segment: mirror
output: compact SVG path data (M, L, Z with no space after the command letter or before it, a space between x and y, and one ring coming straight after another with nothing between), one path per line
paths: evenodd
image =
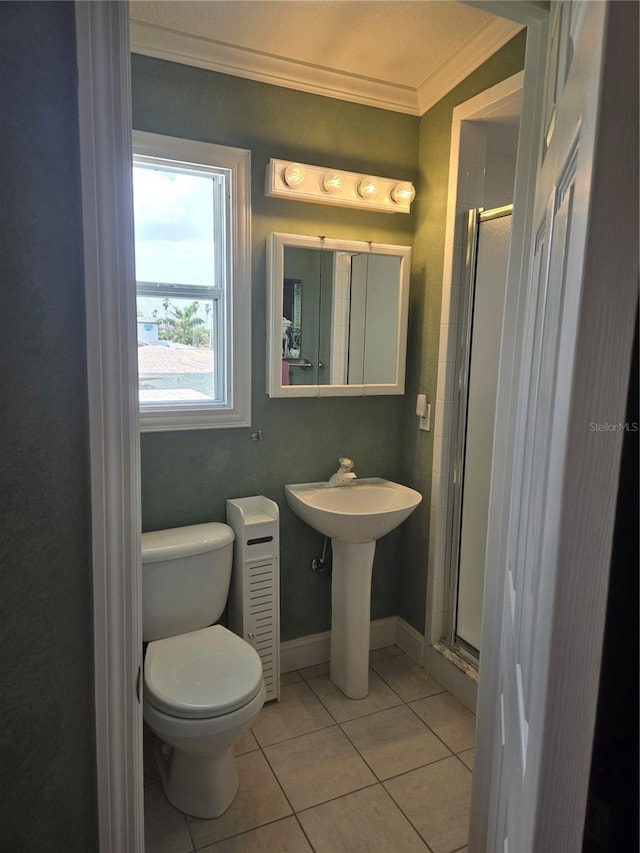
M302 299L302 282L298 279L284 278L282 322L283 344L283 359L299 359L301 348L301 321Z
M273 233L268 240L268 292L267 393L273 397L403 394L404 390L410 254L409 247Z

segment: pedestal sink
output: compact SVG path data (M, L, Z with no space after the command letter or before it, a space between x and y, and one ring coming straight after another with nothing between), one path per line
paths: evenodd
M421 501L422 497L417 491L381 478L362 478L340 486L330 486L326 483L314 483L285 485L285 493L288 504L299 517L316 530L331 538L333 550L331 647L330 678L348 698L361 699L368 694L369 637L371 580L376 541L402 523Z

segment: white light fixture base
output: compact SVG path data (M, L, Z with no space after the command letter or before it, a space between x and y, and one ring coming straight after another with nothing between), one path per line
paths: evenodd
M398 188L413 188L408 181L348 172L332 168L296 163L272 158L266 166L265 195L312 203L356 208L388 213L409 213L413 195L409 193L399 193ZM378 190L375 196L366 198L359 193L358 188L365 179L376 184ZM296 175L303 174L303 179L292 187L285 179L285 171L290 176L295 168ZM333 182L334 186L327 188L327 179L340 175L343 184L336 188L337 180Z

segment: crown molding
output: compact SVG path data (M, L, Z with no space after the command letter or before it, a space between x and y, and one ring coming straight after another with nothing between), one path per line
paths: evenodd
M473 38L466 43L463 48L447 60L433 73L422 82L417 89L418 114L422 115L433 106L509 41L522 29L524 25L502 18L495 17L480 29Z
M432 106L522 29L522 25L496 17L486 25L459 51L422 82L418 88L394 84L372 78L339 72L309 63L294 61L263 52L236 46L200 36L184 33L133 19L130 23L130 46L132 52L274 85L406 114L419 116Z
M283 87L418 116L417 91L412 87L393 84L371 78L338 72L309 63L304 63L198 36L184 33L131 19L130 40L132 52Z

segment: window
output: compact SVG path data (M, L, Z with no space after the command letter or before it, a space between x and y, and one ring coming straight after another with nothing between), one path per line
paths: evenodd
M133 131L133 180L138 344L139 395L142 430L151 431L242 426L250 426L250 151Z

